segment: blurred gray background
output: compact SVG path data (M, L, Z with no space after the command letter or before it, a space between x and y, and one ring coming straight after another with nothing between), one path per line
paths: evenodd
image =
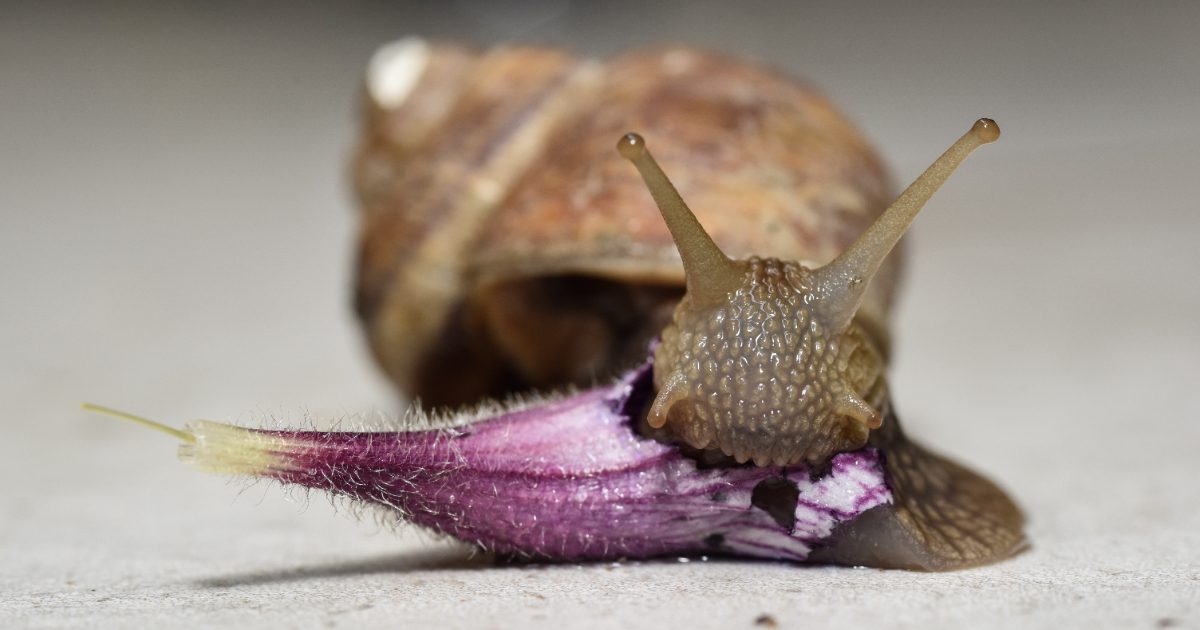
M749 627L765 612L785 626L1194 627L1200 622L1199 422L1193 398L1199 372L1200 240L1200 3L790 3L485 2L442 3L6 3L0 6L0 470L0 625L12 627L195 625L441 627ZM894 390L911 433L989 472L1013 491L1029 513L1033 550L1009 563L947 576L725 562L498 567L447 542L405 530L398 536L336 514L321 500L290 502L279 488L228 483L179 466L168 438L79 412L79 401L94 400L179 424L195 416L255 424L269 418L331 418L400 408L366 356L348 306L355 217L345 177L364 65L377 45L410 34L487 44L516 40L558 44L601 57L644 43L683 42L758 58L816 82L858 122L905 184L981 114L998 119L1005 137L969 160L918 221L896 327Z

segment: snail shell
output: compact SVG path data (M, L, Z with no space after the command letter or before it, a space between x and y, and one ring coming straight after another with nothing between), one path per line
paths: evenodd
M875 153L846 119L815 90L760 66L682 47L634 51L605 62L578 59L556 49L512 45L487 51L410 39L383 48L372 61L367 82L366 123L353 170L362 213L356 306L377 361L401 388L431 405L461 404L514 390L587 383L606 378L644 356L646 343L662 331L684 291L683 268L671 236L636 172L613 151L613 139L632 128L653 139L656 156L720 248L735 259L754 255L821 265L845 250L893 198L889 179ZM886 351L887 312L895 289L898 258L894 253L872 283L856 321Z

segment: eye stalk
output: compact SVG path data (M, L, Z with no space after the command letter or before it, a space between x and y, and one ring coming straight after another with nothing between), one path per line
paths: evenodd
M862 448L872 430L880 428L886 396L883 355L873 339L853 322L871 280L922 207L973 149L999 138L996 122L983 118L938 158L847 250L826 265L813 271L795 262L755 258L731 261L711 239L653 158L641 136L629 132L618 143L618 151L638 168L672 235L684 265L688 288L655 354L655 383L659 391L646 420L653 429L669 425L678 438L696 448L717 448L741 462L751 460L760 465L821 464L838 452Z
M820 298L818 310L826 324L832 328L843 329L850 323L862 302L871 279L925 204L969 154L982 145L996 141L1001 133L998 125L990 118L981 118L913 182L846 251L814 273Z
M635 165L646 184L666 223L683 261L688 293L696 301L707 303L720 303L725 301L727 295L741 284L743 271L719 249L651 155L643 138L637 133L626 133L617 144L619 153Z

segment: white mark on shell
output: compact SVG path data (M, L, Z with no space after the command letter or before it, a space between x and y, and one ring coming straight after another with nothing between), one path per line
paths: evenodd
M367 70L367 87L372 100L382 108L391 109L401 106L409 96L428 65L430 56L430 48L427 42L417 37L407 37L382 46L372 55Z

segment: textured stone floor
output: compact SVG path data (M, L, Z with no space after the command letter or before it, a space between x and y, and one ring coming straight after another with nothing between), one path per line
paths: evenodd
M278 4L32 6L0 9L0 450L0 627L627 627L750 628L765 614L784 627L1162 628L1200 625L1200 424L1194 400L1200 366L1199 154L1200 50L1196 4L1053 6L1015 12L995 5L923 4L905 10L740 3L723 7L590 5L546 0L500 16L485 2L457 2L446 12L364 2L319 7ZM998 566L940 575L702 560L508 567L423 533L388 531L338 515L321 496L291 498L273 485L245 487L179 466L170 439L79 412L78 402L91 399L173 422L199 417L246 422L344 416L399 408L370 366L346 304L354 220L343 177L361 68L374 46L408 32L488 42L520 38L569 44L598 53L658 40L693 41L767 58L818 81L873 137L903 182L915 175L978 115L993 115L1005 130L1002 142L975 155L920 217L896 328L895 392L911 433L996 477L1017 496L1030 516L1031 551Z

